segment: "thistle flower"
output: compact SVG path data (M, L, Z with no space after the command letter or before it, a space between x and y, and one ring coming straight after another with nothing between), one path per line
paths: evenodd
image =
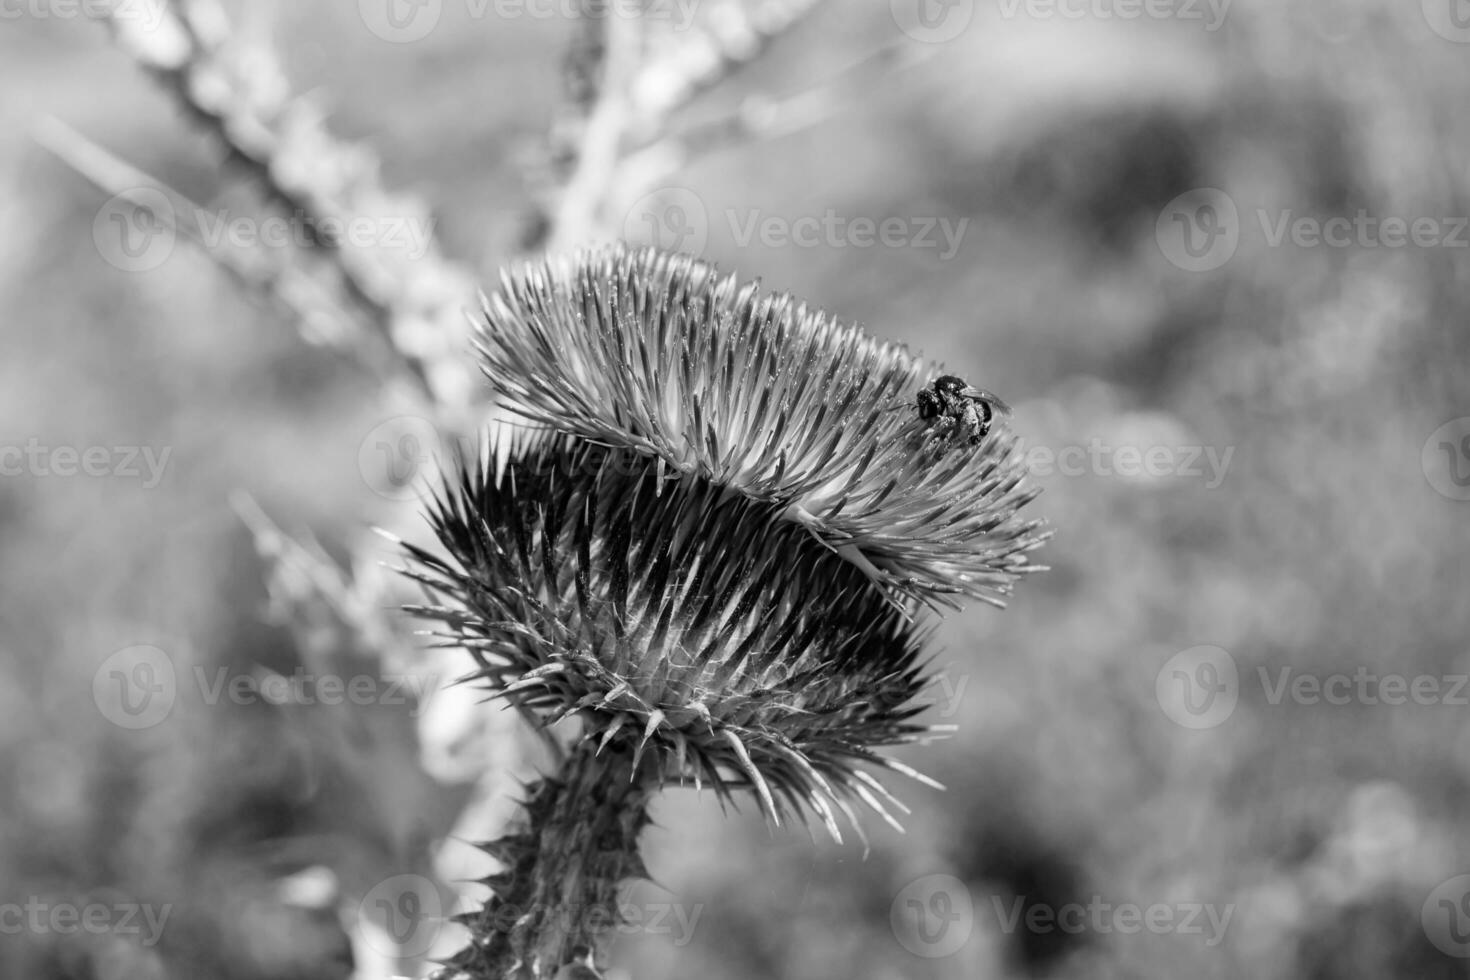
M784 294L762 294L758 282L742 283L705 262L656 250L613 247L557 265L546 264L503 277L501 291L488 302L477 340L487 376L525 419L592 441L634 449L681 473L700 476L755 500L779 506L781 518L798 523L887 588L914 599L958 592L998 604L1017 577L1034 569L1025 556L1042 541L1038 521L1021 521L1015 514L1036 492L1020 487L1024 471L1015 442L998 427L976 452L956 445L950 430L924 423L913 409L918 390L946 370Z
M408 545L413 575L448 602L414 610L440 623L446 641L470 651L478 668L469 675L546 725L575 715L584 735L558 774L532 788L522 828L485 846L506 868L486 881L495 896L467 920L476 939L449 967L461 977L545 977L598 947L599 936L567 909L596 908L615 918L617 883L643 873L636 843L650 794L671 780L708 784L725 800L748 787L771 822L810 812L840 841L839 814L856 827L855 800L896 826L897 802L864 766L884 767L924 779L877 749L920 739L934 729L918 721L917 696L929 679L919 657L927 629L915 619L919 604L965 594L998 602L1044 536L1015 513L1029 498L1013 439L998 430L976 449L960 434L916 418L914 394L938 368L784 296L766 296L689 257L614 247L507 276L477 340L486 373L536 430L530 437L499 431L449 479L428 514L444 554Z

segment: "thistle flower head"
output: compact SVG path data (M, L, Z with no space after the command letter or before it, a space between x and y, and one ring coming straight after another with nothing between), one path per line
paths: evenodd
M1021 520L1016 513L1035 493L1021 486L1024 469L1014 438L999 424L976 449L950 427L917 417L916 393L946 370L782 293L769 294L688 256L616 246L505 275L500 292L488 302L477 340L485 372L515 412L528 420L599 443L634 448L678 472L697 476L772 506L896 595L924 600L957 593L998 603L1018 576L1035 569L1026 557L1043 539L1038 522Z
M813 811L837 837L837 819L856 798L892 822L893 800L862 764L914 773L876 750L924 736L915 697L928 681L918 656L925 630L914 618L918 603L961 593L995 601L1008 590L1043 535L1015 513L1030 498L1012 437L996 429L977 448L952 428L917 416L915 394L943 370L783 295L765 296L693 258L614 247L507 275L477 339L486 372L535 436L496 435L450 479L429 514L446 556L411 547L415 576L451 603L417 608L477 658L475 677L549 722L576 714L599 745L658 775L710 783L722 794L749 785L773 821L792 810Z
M601 744L631 750L635 767L647 749L674 775L712 784L722 794L743 782L754 788L771 818L805 803L837 834L833 816L854 795L887 817L879 784L855 765L865 761L908 771L874 749L913 740L927 731L911 701L926 682L918 659L920 637L903 614L878 598L861 570L836 558L797 525L776 519L775 506L741 497L704 478L660 474L657 461L635 452L560 439L534 455L515 459L497 476L488 465L465 469L458 485L435 503L430 519L453 561L414 548L422 580L457 603L418 610L449 625L454 641L472 651L480 667L474 676L552 721L581 712Z

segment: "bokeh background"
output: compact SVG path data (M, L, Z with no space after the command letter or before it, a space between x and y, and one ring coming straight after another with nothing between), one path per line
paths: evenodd
M939 627L933 720L958 726L952 738L902 754L948 789L891 784L912 809L902 836L872 820L870 849L765 827L752 806L726 815L711 795L669 791L645 840L654 881L629 893L647 925L617 939L621 977L1453 977L1470 964L1470 693L1457 678L1470 671L1470 197L1470 11L1461 0L1238 0L1226 2L831 0L685 113L689 124L756 119L795 94L800 112L694 152L613 217L614 232L680 245L907 342L1009 400L1045 491L1033 507L1057 532L1008 609L971 608ZM113 918L95 932L0 918L0 975L35 978L374 978L408 970L363 911L397 878L475 877L484 862L464 841L486 838L538 756L514 720L445 692L402 707L386 696L357 710L202 696L195 678L284 676L331 644L336 619L387 609L389 545L364 545L371 524L414 534L416 503L384 495L361 464L374 433L413 406L342 353L309 342L182 240L156 268L128 270L95 232L108 197L55 153L57 121L220 214L263 216L258 187L107 36L59 0L0 5L0 446L168 450L161 475L64 476L26 464L0 482L0 903L169 910L157 936ZM396 44L371 30L370 2L232 4L237 32L276 51L292 84L326 106L331 131L374 147L386 182L430 201L441 247L487 284L518 250L573 23L449 0L424 38ZM179 685L168 716L131 729L107 709L110 657L142 645L163 651ZM336 587L312 581L307 553L325 555L365 584L319 621L290 602ZM390 639L427 678L406 625ZM872 243L854 223L888 221L888 242ZM785 240L801 218L825 222L816 236ZM1356 222L1326 241L1311 232L1336 217ZM295 557L262 515L308 545ZM463 937L435 917L436 951ZM349 650L344 671L371 672L375 662ZM697 18L739 16L710 0Z

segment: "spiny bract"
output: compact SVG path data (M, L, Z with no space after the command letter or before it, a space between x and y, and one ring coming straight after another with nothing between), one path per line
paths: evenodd
M578 712L591 736L642 757L677 779L687 774L727 794L730 772L742 773L771 817L806 803L837 836L834 808L852 816L845 799L856 796L891 821L882 787L856 764L865 762L913 773L874 748L915 740L930 729L910 719L923 709L913 701L926 682L918 657L922 632L882 598L860 570L831 554L797 525L776 519L776 506L748 499L701 477L664 473L655 458L560 437L510 461L498 475L488 453L434 503L430 519L451 560L408 545L417 567L411 574L456 604L413 609L448 626L447 639L472 651L481 668L473 675L550 722Z

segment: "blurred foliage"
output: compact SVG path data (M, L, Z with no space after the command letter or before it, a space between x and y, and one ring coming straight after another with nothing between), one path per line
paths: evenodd
M707 256L910 342L1010 401L1028 446L1203 446L1234 450L1223 479L1042 475L1052 570L1029 581L1005 614L982 608L945 621L938 638L957 735L904 758L948 784L945 794L907 788L908 835L875 827L872 855L767 831L753 811L731 818L691 791L660 799L646 852L656 882L636 894L703 907L692 937L626 936L617 955L632 977L1452 977L1464 970L1426 937L1419 910L1433 887L1467 868L1470 731L1464 706L1271 704L1256 669L1442 676L1470 672L1469 509L1435 492L1419 463L1423 443L1442 422L1470 413L1467 249L1271 246L1256 216L1467 216L1469 48L1429 32L1416 2L1237 0L1217 32L1189 20L1003 17L1011 5L977 4L972 27L919 66L862 83L818 125L703 156L673 182L695 193L709 214ZM395 409L355 370L256 308L200 256L181 246L158 271L133 275L106 264L92 241L100 195L30 139L37 118L54 115L197 199L232 206L216 153L91 25L56 17L0 25L0 289L4 295L0 444L171 446L165 479L0 477L0 771L0 902L112 893L176 908L158 947L55 934L0 939L0 975L35 977L324 977L350 970L337 914L289 893L295 875L324 864L345 887L419 869L449 822L412 759L361 759L299 712L265 704L180 707L163 725L134 733L111 726L92 702L93 674L116 649L152 643L181 667L290 670L301 656L291 633L264 620L264 569L228 495L243 488L288 529L308 528L340 557L369 524L413 528L415 505L375 497L357 470L360 442ZM447 23L418 45L388 45L364 30L351 3L251 6L241 23L271 40L299 85L329 94L334 128L377 145L389 179L437 202L441 242L489 279L515 242L527 192L522 163L556 104L556 58L571 33L565 21L476 19L445 3ZM996 909L1016 898L1054 908L1073 902L1233 904L1235 913L1218 946L1197 935L1005 931ZM886 4L826 10L781 41L739 93L790 91L895 38ZM739 230L753 212L790 219L830 211L849 217L969 219L959 250L741 245ZM1230 650L1242 674L1240 705L1219 727L1194 732L1170 722L1155 697L1155 677L1170 655L1203 643ZM1166 261L1154 225L1171 200L1197 187L1222 188L1240 209L1240 248L1220 269L1187 273ZM904 885L926 874L955 875L974 899L974 934L953 957L915 957L896 940L889 909ZM373 765L372 792L333 774Z

